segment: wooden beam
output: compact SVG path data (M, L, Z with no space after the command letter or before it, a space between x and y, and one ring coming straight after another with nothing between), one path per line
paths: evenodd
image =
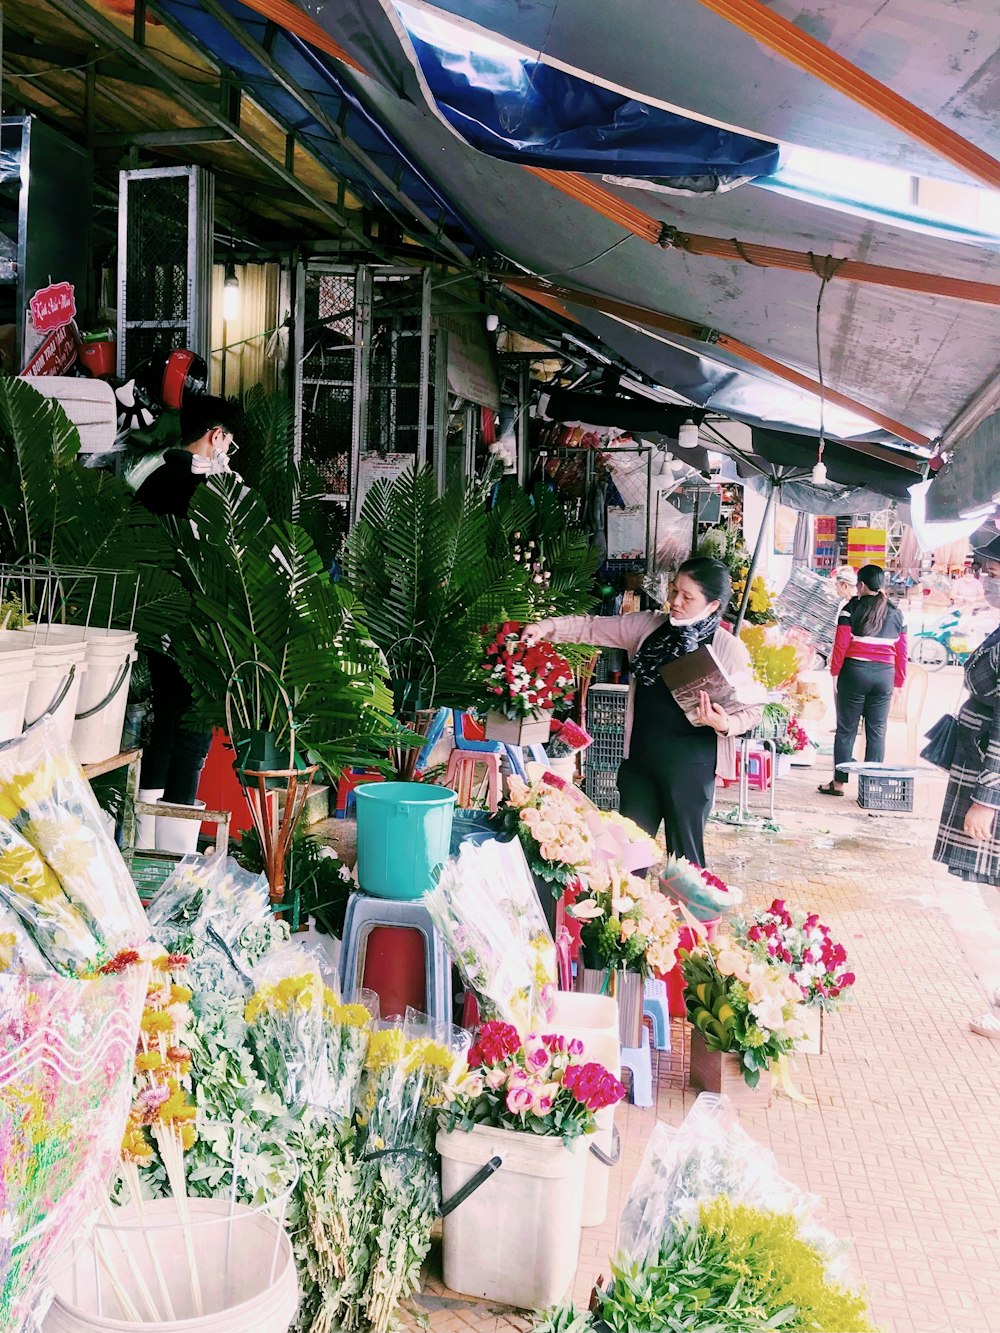
M584 175L527 167L538 178L647 242L668 249L675 248L697 255L823 276L829 272L830 278L991 305L1000 305L1000 285L805 252L680 231L641 210Z
M777 13L759 0L698 0L702 5L734 25L762 45L856 103L992 189L1000 189L1000 162L936 119Z
M872 407L828 387L823 390L816 380L719 331L687 319L558 284L551 284L542 279L503 273L491 275L505 285L525 295L532 293L542 295L561 304L577 304L610 316L690 340L717 346L750 363L818 397L823 394L825 400L843 407L876 423L908 443L917 446L929 446L929 438Z

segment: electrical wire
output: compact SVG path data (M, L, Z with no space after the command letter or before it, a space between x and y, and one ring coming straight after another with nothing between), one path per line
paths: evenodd
M30 81L54 74L81 72L99 63L106 56L98 55L88 61L78 64L67 66L53 66L29 73L17 72L8 68L6 72L9 78L21 81Z
M816 305L815 334L817 366L817 372L819 387L819 442L817 463L822 464L825 443L825 384L823 366L821 340L821 316L823 299L828 285L833 275L827 270L822 276L819 294Z
M532 277L544 280L549 280L563 277L578 271L595 263L617 249L628 241L634 239L632 234L628 233L592 257L578 264L565 269L549 273L534 273L529 269L525 269ZM522 268L526 268L508 256L502 256L510 262Z

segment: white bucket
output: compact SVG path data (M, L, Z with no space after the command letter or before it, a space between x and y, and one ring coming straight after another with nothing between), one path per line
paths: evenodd
M128 631L89 628L86 633L87 673L80 690L72 736L73 746L80 763L97 763L117 755L121 746L132 666L136 658L136 634Z
M34 678L27 692L24 721L29 726L51 709L58 739L70 743L80 690L86 669L86 645L83 639L83 631L77 627L58 627L61 631L76 630L80 637L65 633L56 635L51 627L40 626L21 630L0 630L0 645L31 646L34 650Z
M0 742L14 739L20 735L23 729L28 694L35 677L34 668L34 647L22 647L18 643L0 642Z
M195 1256L204 1313L195 1315L187 1247L173 1198L146 1202L147 1229L137 1226L133 1208L122 1209L115 1227L99 1226L95 1234L119 1285L144 1322L126 1318L107 1272L96 1260L93 1240L80 1251L73 1262L54 1277L55 1297L43 1325L43 1333L127 1333L140 1328L148 1333L287 1333L298 1308L298 1289L292 1249L283 1227L264 1212L237 1205L230 1238L227 1199L189 1199L190 1234ZM154 1254L163 1276L174 1318L167 1318ZM153 1299L160 1320L152 1320L142 1289Z
M584 1047L584 1058L604 1065L616 1078L620 1078L621 1069L618 1011L617 1001L612 997L579 992L559 992L556 997L554 1017L545 1026L547 1031L582 1040ZM588 1151L581 1225L589 1227L602 1225L607 1215L610 1169L606 1159L617 1160L618 1146L614 1128L615 1107L606 1107L596 1114L597 1128L592 1144L604 1157Z
M202 821L197 818L189 818L164 814L155 816L155 847L157 851L183 855L190 855L197 852ZM205 801L196 799L193 805L187 806L165 801L161 798L156 800L155 805L165 807L169 810L204 810L206 805Z
M443 1273L445 1285L453 1291L522 1308L543 1309L561 1302L573 1282L579 1255L585 1157L589 1143L584 1136L567 1149L558 1137L476 1126L469 1132L459 1130L438 1133L436 1144L442 1160L442 1192L445 1205L494 1155L502 1158L502 1166L443 1219Z

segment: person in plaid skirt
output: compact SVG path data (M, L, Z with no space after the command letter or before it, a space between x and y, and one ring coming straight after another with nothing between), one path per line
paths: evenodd
M956 744L933 855L954 875L966 881L988 884L1000 888L1000 829L997 825L997 813L1000 808L1000 628L996 629L965 663L965 685L970 695L959 711ZM979 553L983 564L982 589L988 605L1000 610L1000 535ZM970 1027L976 1034L1000 1039L1000 1018L993 1012L971 1021ZM994 1007L1000 1006L1000 987L991 994Z

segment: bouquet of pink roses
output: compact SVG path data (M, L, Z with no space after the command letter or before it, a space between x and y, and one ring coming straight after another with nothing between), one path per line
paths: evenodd
M523 1039L512 1025L495 1022L484 1024L467 1056L467 1065L444 1089L445 1106L440 1115L441 1129L469 1131L479 1125L561 1137L568 1147L574 1139L595 1129L595 1113L622 1100L626 1089L604 1066L593 1062L579 1063L584 1050L582 1042L559 1034L529 1035Z

